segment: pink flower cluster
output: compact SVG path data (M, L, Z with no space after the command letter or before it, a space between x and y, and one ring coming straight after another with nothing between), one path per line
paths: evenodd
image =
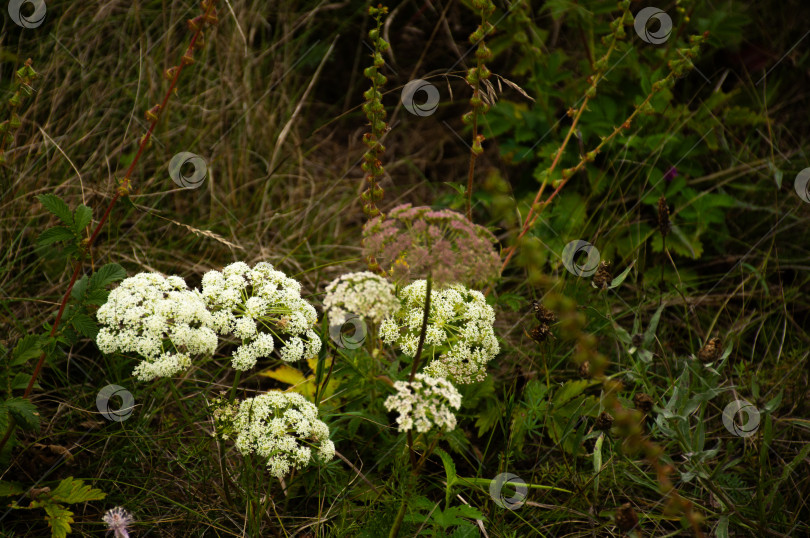
M434 210L427 206L413 207L409 204L403 204L390 211L387 215L375 217L367 222L363 230L363 240L364 254L375 257L383 270L397 280L403 280L425 278L430 271L435 282L462 283L471 286L483 286L499 276L500 258L492 245L497 241L494 235L485 228L470 222L462 214L449 210Z

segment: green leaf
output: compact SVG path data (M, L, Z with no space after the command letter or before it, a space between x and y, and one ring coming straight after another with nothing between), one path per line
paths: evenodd
M51 528L51 538L66 538L67 534L71 532L70 524L74 522L73 517L73 512L60 505L53 503L46 503L43 507L47 515L45 518Z
M780 390L779 394L769 401L764 405L764 410L769 413L773 413L779 406L781 402L784 393Z
M449 506L452 493L452 488L457 481L457 475L455 465L450 455L440 448L436 448L434 451L442 460L446 474L447 480L445 495L445 507Z
M86 293L88 286L89 280L86 275L81 278L77 280L71 292L71 298L79 302L82 302Z
M83 480L69 477L62 480L58 486L50 492L50 499L54 501L68 504L72 504L95 500L100 500L105 498L106 494L100 490L91 487L84 484Z
M481 412L480 412L474 426L478 427L478 436L482 437L484 433L493 428L499 421L504 416L499 404L496 403L487 407Z
M729 516L725 515L719 518L717 526L715 530L715 535L719 538L728 538L729 536L728 532L729 522Z
M44 345L47 339L43 336L39 335L27 335L20 340L15 347L12 353L12 359L9 366L19 366L24 364L29 360L33 358L38 357L42 354Z
M477 527L471 524L472 523L465 523L456 527L452 535L450 535L450 538L477 538L480 536L480 532Z
M20 484L14 482L0 481L0 497L4 497L20 495L25 491Z
M648 327L644 334L643 339L643 346L647 349L651 345L655 337L656 330L660 320L661 314L666 304L662 304L656 311L651 319Z
M72 213L67 203L57 196L52 194L43 194L37 196L37 198L47 210L56 216L68 227L72 227L74 222Z
M75 235L68 229L62 226L59 226L47 229L38 237L37 242L38 246L42 247L51 245L58 242L64 241L75 242Z
M26 373L22 372L18 372L14 377L11 382L11 390L21 390L26 388L31 378L31 374ZM38 382L34 382L33 388L40 389L42 388Z
M99 268L90 278L89 289L94 290L105 287L112 283L120 281L126 278L126 272L123 267L116 263L110 263Z
M79 312L72 317L70 321L72 326L78 333L87 338L95 339L99 331L98 325L96 323L89 315Z
M87 206L82 204L76 208L74 217L75 223L73 228L78 236L80 235L85 227L89 225L92 220L92 209Z
M553 403L555 407L559 407L571 400L583 392L592 382L588 380L573 380L564 384L563 387L556 391L553 398Z
M629 266L612 280L611 284L608 287L608 289L612 289L616 288L622 284L626 278L636 261L637 260L633 260Z
M9 413L20 427L25 430L35 430L39 428L39 415L33 403L26 399L18 397L8 399L4 403Z
M602 464L602 447L604 439L604 432L601 432L595 443L593 455L594 482L595 494L598 498L599 483Z

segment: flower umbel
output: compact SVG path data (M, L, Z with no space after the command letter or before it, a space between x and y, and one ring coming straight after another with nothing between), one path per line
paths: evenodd
M252 368L259 358L269 356L275 348L274 336L285 344L279 351L281 359L290 362L314 356L321 350L321 340L311 327L317 322L317 314L313 306L300 296L301 286L297 281L274 269L271 264L264 262L257 263L252 269L241 261L226 266L222 271L210 271L203 276L201 294L212 313L214 329L221 335L233 335L243 342L233 354L232 364L235 369L242 371Z
M105 514L102 519L109 527L108 531L114 531L114 538L130 538L126 527L132 522L133 518L131 514L127 512L124 508L119 506L109 510Z
M337 278L325 287L326 294L323 303L331 324L344 324L349 314L355 314L377 324L385 317L396 311L399 307L399 302L395 295L395 289L393 285L383 278L369 271L344 274Z
M96 338L97 345L103 353L136 353L145 358L132 373L143 382L159 377L169 377L189 367L192 355L213 354L219 341L211 326L213 319L198 292L189 290L183 279L178 276L165 277L157 273L140 273L125 280L109 294L107 302L98 309L97 318L102 327Z
M492 246L497 240L486 228L472 223L459 213L449 210L434 210L428 206L412 207L408 203L392 209L384 218L380 216L370 220L363 228L363 246L365 255L375 257L382 268L396 279L423 278L430 272L436 283L459 282L470 285L484 285L497 278L500 268L500 258Z
M465 384L483 380L486 376L485 365L500 352L500 348L493 327L495 317L494 310L487 304L483 294L459 284L453 284L437 290L431 290L431 301L426 331L423 357L428 357L432 359L423 372L431 376L447 378L456 383ZM419 280L403 288L398 295L401 301L401 308L383 321L380 327L380 336L385 343L399 346L404 354L411 357L416 354L424 311L426 288L426 280Z
M315 457L312 452L313 447L320 461L330 461L335 455L334 443L329 439L329 430L326 424L318 419L318 408L298 393L278 391L274 390L243 401L236 405L221 402L215 406L214 415L218 433L223 439L234 438L237 449L243 454L255 453L264 460L271 474L280 478L294 469L299 469L310 463Z
M385 408L389 411L396 409L399 413L397 420L399 431L404 432L414 429L420 433L428 432L433 427L447 431L452 431L456 426L456 418L451 408L458 410L461 404L461 396L457 389L447 380L416 373L412 382L398 381L393 384L398 393L388 397L384 403Z

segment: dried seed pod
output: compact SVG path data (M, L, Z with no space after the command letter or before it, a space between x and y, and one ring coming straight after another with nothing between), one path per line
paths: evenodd
M612 426L615 418L604 410L598 417L595 423L594 428L598 430L604 431L608 431Z
M557 319L556 315L548 309L538 301L533 301L530 307L530 310L535 316L538 321L543 324L549 324L555 322Z
M670 231L669 209L665 197L661 196L658 201L658 224L659 230L664 238Z
M652 409L654 403L652 398L648 394L641 392L634 394L633 401L636 409L648 414Z
M590 378L591 374L591 369L589 361L585 361L580 364L578 370L578 374L583 378Z
M617 509L615 516L615 521L618 528L624 532L628 532L633 529L638 525L639 521L638 517L630 503L626 503Z
M610 264L612 262L606 261L602 261L593 277L592 281L595 286L600 289L607 289L610 285L613 279L613 278L609 270Z
M553 336L548 326L544 324L542 324L535 327L529 334L532 339L533 340L538 343L542 343Z
M713 337L702 347L698 354L699 360L703 362L710 362L718 358L720 354L720 347L721 341L719 337Z

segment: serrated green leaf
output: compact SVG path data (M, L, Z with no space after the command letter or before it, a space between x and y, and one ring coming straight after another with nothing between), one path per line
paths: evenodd
M33 403L26 399L18 397L14 397L6 400L4 404L11 416L20 427L25 430L35 430L39 428L39 415Z
M89 281L88 277L86 275L81 278L77 280L71 292L71 298L77 301L82 301L87 289Z
M95 321L91 317L84 313L80 312L71 317L70 321L72 326L78 333L87 338L94 338L98 335L99 328Z
M50 492L49 497L52 501L62 503L71 504L104 499L107 495L100 490L84 484L83 480L69 477L62 480L58 486Z
M31 374L26 373L22 372L18 372L14 377L11 382L11 390L21 390L26 388L31 378ZM33 388L40 389L42 388L38 382L34 382Z
M440 448L436 448L434 452L440 457L443 463L447 480L445 496L445 506L449 506L451 495L452 497L452 488L457 481L457 477L455 465L450 455Z
M500 406L496 404L485 408L480 414L479 412L475 425L478 429L478 436L482 437L484 433L488 431L494 427L503 416Z
M30 359L37 357L41 355L46 338L41 335L26 335L16 345L12 354L11 366L19 366L26 363Z
M120 281L126 278L126 272L123 267L116 263L110 263L99 268L90 278L90 283L89 288L93 290L105 287L115 282Z
M587 388L590 383L590 380L574 380L566 383L554 393L553 402L555 408L563 405L580 394Z
M51 245L62 241L75 242L75 237L72 231L62 226L57 226L55 227L46 229L37 239L38 246L43 247Z
M57 196L52 194L44 194L36 196L37 198L47 210L56 216L70 229L73 225L73 215L67 203Z
M96 305L100 306L106 303L110 292L107 290L102 288L88 291L84 298L84 303L90 305Z
M77 207L74 214L74 221L75 223L73 228L78 236L80 235L85 227L89 225L92 220L92 209L87 206L82 204Z
M71 531L70 524L74 522L73 517L73 512L63 506L53 503L46 503L43 507L47 515L45 518L51 528L51 538L65 538Z

